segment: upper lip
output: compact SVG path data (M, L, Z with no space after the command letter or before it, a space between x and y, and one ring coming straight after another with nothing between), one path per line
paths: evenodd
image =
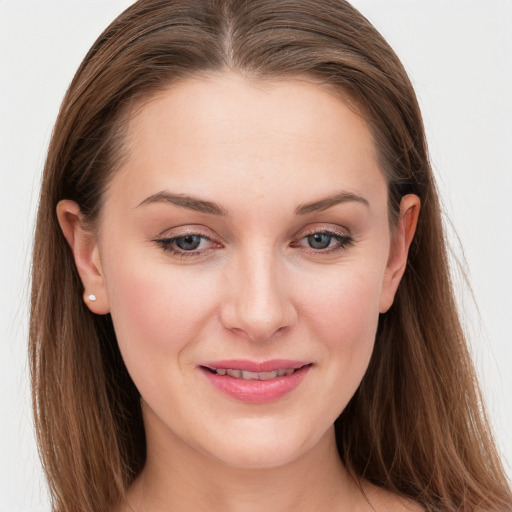
M212 370L223 369L236 369L258 373L275 371L281 369L297 369L312 363L307 361L277 359L260 362L252 361L250 360L238 359L236 360L227 360L207 362L198 365Z

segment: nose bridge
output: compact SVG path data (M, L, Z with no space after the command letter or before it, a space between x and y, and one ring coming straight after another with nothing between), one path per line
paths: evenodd
M229 288L229 299L225 307L223 320L226 327L238 331L242 331L250 338L254 340L262 340L270 338L275 334L294 323L296 316L291 297L286 274L273 247L261 244L256 248L250 248L240 253L236 261L230 269Z

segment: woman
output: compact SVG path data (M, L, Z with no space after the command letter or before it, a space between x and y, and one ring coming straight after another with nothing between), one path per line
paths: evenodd
M38 440L57 510L272 510L462 510L509 510L512 499L484 417L481 413L471 365L453 301L436 192L428 162L421 118L411 85L394 53L370 24L344 1L176 2L138 1L112 24L88 53L64 100L49 151L42 190L35 247L31 339Z

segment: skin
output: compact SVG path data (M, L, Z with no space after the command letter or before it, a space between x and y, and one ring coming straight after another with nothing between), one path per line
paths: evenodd
M350 510L412 510L415 506L366 483L362 485L370 504L342 466L336 451L333 423L358 387L372 353L379 314L389 309L406 265L407 252L415 230L420 203L415 195L403 197L399 222L391 234L388 217L386 181L379 167L370 131L360 116L327 90L305 78L253 83L235 74L224 73L180 82L134 110L129 127L127 159L108 187L99 226L93 233L85 228L77 204L66 200L58 203L58 218L74 254L87 297L92 292L98 300L86 304L96 314L111 313L124 361L141 394L148 449L147 464L119 510L154 512L173 510L273 511ZM303 382L284 397L266 404L245 404L218 392L197 368L201 362L228 359L270 360L279 358L306 361L313 363ZM162 192L192 196L221 206L224 215L196 211L153 196ZM192 234L203 235L198 250L189 252L158 242ZM297 213L297 208L342 193L345 200L321 210ZM311 247L311 233L328 232L326 248Z

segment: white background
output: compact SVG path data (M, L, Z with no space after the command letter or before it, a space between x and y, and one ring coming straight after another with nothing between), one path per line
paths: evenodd
M447 217L454 229L450 229L455 259L466 260L475 301L457 272L456 279L474 355L499 445L510 475L512 459L512 407L510 397L512 390L512 336L510 326L512 308L512 0L358 0L353 3L378 27L404 62L418 93L425 119L435 171L438 178ZM124 0L0 0L0 435L0 512L31 512L48 510L48 502L32 431L26 352L29 264L38 186L51 130L64 92L83 56L106 25L131 2Z

